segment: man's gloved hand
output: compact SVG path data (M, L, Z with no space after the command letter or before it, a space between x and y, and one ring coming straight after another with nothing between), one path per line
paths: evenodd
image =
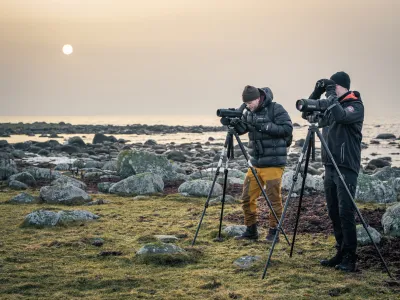
M325 79L321 79L316 82L314 90L309 98L312 99L319 99L321 96L325 91Z
M273 122L268 122L266 123L256 123L254 127L255 127L255 131L263 132L268 133L269 129L270 130L272 123Z
M324 83L326 87L326 97L328 98L332 96L337 96L336 93L336 84L333 80L327 79L326 80L325 78Z
M230 119L226 117L222 117L220 120L221 124L226 126L230 125Z

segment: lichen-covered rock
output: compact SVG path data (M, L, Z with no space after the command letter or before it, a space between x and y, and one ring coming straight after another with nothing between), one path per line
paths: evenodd
M382 221L381 222L384 228L384 233L391 236L396 237L400 237L400 203L397 203L387 208L386 211L382 217Z
M360 201L367 202L389 203L397 201L397 196L392 186L388 182L379 180L379 179L373 176L368 175L364 174L359 174L356 192L356 199Z
M305 188L310 190L319 191L319 192L324 191L324 185L322 177L318 175L307 175L306 179ZM282 177L282 189L286 190L290 189L293 183L293 177L296 171L290 170L286 172L285 171ZM301 190L301 187L303 179L301 172L300 174L299 172L298 177L296 183L294 187L293 192L297 192Z
M62 175L60 172L45 168L30 167L24 170L25 171L29 173L37 180L53 180L58 178Z
M15 174L11 176L10 176L9 180L11 181L15 180L23 183L27 185L28 186L32 187L36 185L36 181L35 179L30 173L26 172L22 172L22 173Z
M199 180L196 180L185 182L180 185L178 189L178 192L183 194L187 194L191 196L195 196L202 197L208 196L212 186L212 182L213 181L197 179ZM223 190L220 184L216 183L215 184L211 196L216 197L223 194Z
M51 185L56 186L54 185L63 186L71 185L83 190L85 190L87 189L87 185L83 182L74 178L67 176L62 175L62 176L55 180L51 182Z
M143 173L131 176L121 181L116 183L109 188L109 193L124 196L145 195L149 194L162 193L164 188L164 183L160 175L149 173Z
M16 190L24 190L28 189L28 186L25 184L21 182L14 180L9 181L9 184L8 184L11 189Z
M11 199L7 201L7 203L14 204L27 204L38 203L39 201L34 197L24 192L17 195Z
M42 200L46 203L54 204L75 205L79 205L87 203L91 201L91 197L87 193L81 189L72 185L55 185L53 186L45 186L40 189L40 196Z
M361 223L356 226L357 238L357 240L360 245L365 245L372 244L372 242L367 232ZM372 238L376 244L379 244L381 240L381 235L375 228L368 226L368 230L370 233Z

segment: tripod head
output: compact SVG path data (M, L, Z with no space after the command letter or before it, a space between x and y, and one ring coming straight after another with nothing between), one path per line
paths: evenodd
M318 111L312 111L314 112L309 112L303 113L303 118L304 118L311 124L317 124L321 118L322 118L324 114L322 112Z

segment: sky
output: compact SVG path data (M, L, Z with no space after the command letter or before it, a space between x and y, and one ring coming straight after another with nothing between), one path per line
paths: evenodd
M248 84L260 87L270 86L274 94L274 100L280 103L292 114L298 114L295 108L296 100L310 95L317 80L330 77L336 71L346 71L352 79L351 89L360 91L365 105L366 115L370 117L396 117L399 111L398 86L400 79L400 0L339 0L335 1L303 0L146 0L0 0L0 116L34 115L215 115L217 108L240 107L242 89ZM64 44L71 44L75 51L67 57L61 51Z

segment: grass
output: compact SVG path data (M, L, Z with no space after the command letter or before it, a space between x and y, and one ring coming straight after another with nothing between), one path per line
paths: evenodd
M283 242L277 245L266 279L260 280L268 252L268 246L260 242L240 242L228 237L222 242L214 242L220 211L220 207L209 207L194 248L191 243L205 202L205 198L187 198L176 195L160 196L142 200L106 195L98 196L112 202L106 205L70 207L51 205L15 205L3 203L19 192L0 192L0 299L218 299L327 299L333 296L338 299L398 299L399 293L386 284L388 276L379 269L372 269L352 274L347 274L320 267L318 260L333 253L333 237L298 234L294 257L288 258L289 247ZM25 215L38 208L61 210L66 209L83 209L93 212L101 217L98 221L69 227L34 229L23 229L19 227ZM145 243L155 243L155 234L171 234L181 237L177 245L187 250L190 259L185 262L168 258L160 261L141 261L135 254ZM240 270L233 266L233 261L244 255L260 255L264 259L249 270ZM104 238L104 246L95 247L89 242L95 238ZM122 255L99 256L102 251L122 251ZM226 213L242 210L239 205L226 207Z

